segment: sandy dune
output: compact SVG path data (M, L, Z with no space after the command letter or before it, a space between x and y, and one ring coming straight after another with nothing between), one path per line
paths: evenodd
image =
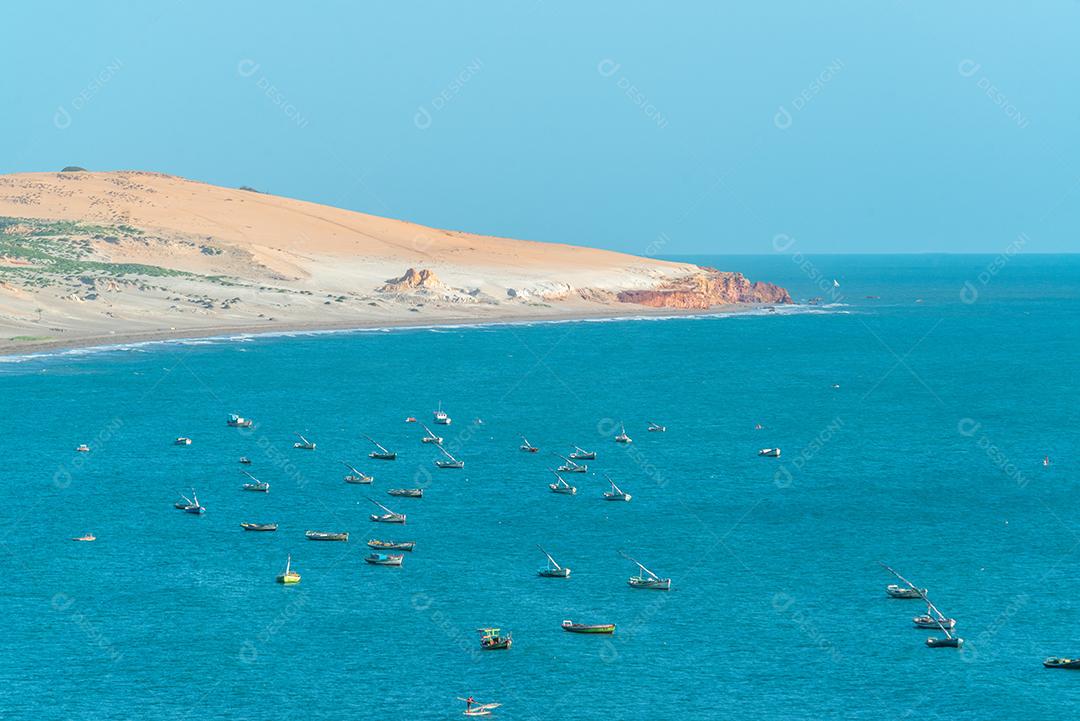
M585 247L507 239L439 229L251 191L218 187L164 174L133 172L36 173L0 176L0 350L46 343L72 345L118 337L131 339L230 331L499 319L641 314L643 307L701 309L721 304L786 302L787 293L767 284L751 284L738 275Z

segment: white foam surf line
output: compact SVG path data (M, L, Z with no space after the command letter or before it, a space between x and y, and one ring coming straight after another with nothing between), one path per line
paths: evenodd
M634 322L683 320L722 320L749 317L755 318L799 314L845 314L849 311L825 310L820 306L794 304L781 306L769 306L731 313L705 313L666 315L645 315L584 318L511 320L461 323L442 323L402 326L397 325L353 328L288 330L257 332L244 332L198 337L183 337L81 347L23 354L0 355L0 363L17 363L63 357L78 357L111 352L129 352L174 345L187 346L209 346L227 343L251 342L262 339L313 337L329 335L376 333L396 333L491 329L506 327L525 327L582 323Z

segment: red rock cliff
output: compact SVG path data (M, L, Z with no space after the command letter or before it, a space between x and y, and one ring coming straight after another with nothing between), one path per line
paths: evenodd
M620 292L617 297L620 302L633 303L654 307L666 307L686 309L705 309L717 305L744 303L777 304L788 304L793 302L789 294L784 288L766 282L751 282L740 273L724 272L702 266L701 273L656 290L637 290Z

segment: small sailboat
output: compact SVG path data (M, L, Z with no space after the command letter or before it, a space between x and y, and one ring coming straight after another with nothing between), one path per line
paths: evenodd
M192 444L192 439L187 437L179 437L174 440L174 445L181 446L188 446Z
M185 495L181 494L180 499L174 503L174 508L181 510L185 509L193 504L192 500Z
M434 434L425 424L421 424L425 431L425 436L421 440L422 443L428 444L432 443L437 444L442 444L443 438Z
M264 524L244 522L240 524L245 531L260 532L271 532L276 531L278 527L276 523Z
M959 648L963 646L963 639L952 634L950 629L956 624L954 620L952 625L947 625L941 622L937 624L941 631L945 634L945 638L935 637L927 637L926 644L930 648L941 647ZM935 615L935 618L944 620L944 617L938 609L924 597L928 604L929 608L928 614L931 610Z
M300 440L298 442L294 442L293 447L297 449L310 450L315 450L316 444L310 441L304 436L300 434L296 434Z
M556 482L548 485L550 492L567 495L575 495L577 491L576 487L572 486L563 479L554 469L552 472L556 477Z
M569 578L571 571L569 568L560 566L550 554L546 550L539 546L537 546L547 558L549 563L547 567L537 571L538 576L550 578Z
M915 627L927 629L941 628L950 630L954 628L956 624L956 620L951 618L947 618L940 614L933 605L927 601L928 606L926 614L913 617L912 621ZM924 594L923 598L926 600Z
M394 554L372 553L365 557L365 560L368 564L386 566L402 566L404 557L404 554Z
M263 481L261 481L246 471L241 471L252 480L252 482L243 484L242 489L246 491L260 492L267 493L270 489L270 483Z
M391 461L396 460L396 452L390 451L370 437L365 434L364 437L374 445L376 446L377 450L368 454L369 458L376 460L382 460Z
M466 703L466 709L463 713L464 716L477 717L490 716L493 710L501 706L501 703L480 703L475 701L472 697L466 698L459 697L457 699Z
M370 520L374 522L402 524L406 524L406 514L399 514L379 503L373 499L369 498L369 500L385 512L381 515L377 514L370 515Z
M437 445L436 447L447 457L444 459L436 459L434 463L437 467L445 469L461 469L464 465L464 461L456 458L451 454L441 445Z
M579 464L567 457L559 454L554 454L563 460L563 464L556 469L558 472L577 473L586 473L588 470L588 466L584 464Z
M1048 657L1043 662L1043 666L1047 668L1058 668L1075 670L1080 669L1080 658L1075 659L1055 657Z
M287 562L285 570L276 577L276 582L284 584L296 584L300 582L301 578L301 575L291 570L291 555L287 557Z
M620 424L620 433L616 435L614 440L618 443L627 444L632 443L632 439L626 434L625 428L623 424Z
M423 488L415 488L413 489L390 489L386 492L391 496L412 498L423 498Z
M616 627L615 624L585 624L575 623L570 620L564 620L561 625L562 629L568 632L584 634L604 634L609 635L614 633Z
M176 502L175 507L180 509L187 513L198 515L205 513L205 508L199 502L194 490L192 490L192 498L188 500L186 496L182 496L183 501L187 503Z
M758 451L758 455L764 457L779 457L781 454L781 448L763 448Z
M413 552L416 543L411 541L400 542L392 541L385 541L377 539L369 539L366 544L371 548L378 550L392 550Z
M373 476L367 475L357 469L344 461L340 462L352 472L344 476L344 482L352 484L371 484L374 480Z
M632 498L631 494L625 492L620 489L609 476L605 475L605 477L609 482L611 486L611 490L603 492L604 499L608 501L620 501L629 502Z
M1043 466L1047 468L1050 464L1050 461L1049 456L1044 456L1043 462Z
M631 588L640 589L662 590L669 591L671 586L671 578L661 578L645 567L635 559L625 554L622 554L628 559L634 562L640 569L636 576L631 576L628 580L628 584Z
M89 533L79 537L75 537L71 539L72 541L83 542L92 542L96 540L96 537L91 533Z
M945 638L933 637L926 638L926 646L931 647L945 647L960 648L963 644L963 639L955 636L951 633L951 629L955 627L956 620L945 617L929 599L926 594L925 589L921 589L900 574L894 569L879 561L879 564L895 576L909 589L916 591L928 607L926 616L915 617L913 621L918 628L938 628L945 634Z
M482 628L477 630L481 635L480 642L482 650L506 650L510 648L512 644L512 638L509 633L505 636L501 636L501 629L497 628Z
M649 421L647 430L650 432L666 432L666 426L658 424L654 422Z
M437 410L433 412L433 419L435 424L446 425L451 424L452 420L442 409L441 402L440 400Z
M253 426L253 421L250 419L244 418L236 414L230 414L227 420L227 426L232 427L245 428L249 428Z
M534 446L522 435L521 438L523 443L518 447L522 452L533 453L537 453L539 449L538 447Z
M75 452L89 452L90 450L89 446L86 444L79 444L75 450L77 451Z
M596 460L596 451L587 451L579 447L575 446L575 451L569 454L569 459L576 461L583 460Z
M348 542L349 532L325 532L308 530L305 534L306 538L311 541L331 541Z

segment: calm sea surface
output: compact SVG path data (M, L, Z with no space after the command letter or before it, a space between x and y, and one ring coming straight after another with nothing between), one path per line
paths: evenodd
M694 259L785 285L800 299L822 296L819 306L737 317L370 332L171 343L0 361L3 606L0 707L6 719L444 719L460 717L459 695L501 702L497 719L913 718L1058 718L1080 704L1080 673L1042 669L1047 655L1080 655L1080 402L1080 256L833 256L802 260L781 256ZM926 588L966 641L965 650L927 648L911 621L921 604L887 599L881 559ZM574 497L551 494L549 467L575 444L599 452ZM466 466L440 471L410 414L428 423L439 400L454 419L441 433ZM367 537L415 540L402 568L372 567L362 561ZM621 549L674 582L670 593L631 590L625 581L634 569ZM509 652L478 653L475 628L498 625L515 637ZM573 571L569 580L538 579L539 543ZM405 527L369 523L370 496L409 517ZM619 625L612 638L563 633L561 620ZM241 455L252 458L250 471L273 486L268 495L242 492ZM201 518L174 510L177 493L194 487L208 511ZM396 462L369 461L362 432L399 452ZM634 496L629 504L603 502L604 472ZM304 581L288 589L273 582L290 553ZM376 476L373 486L345 485L343 459ZM351 532L348 544L306 542L307 529ZM388 497L387 488L426 486L421 500ZM224 426L230 411L256 419L252 432ZM241 521L280 523L277 533L244 533ZM318 442L315 452L292 449L297 431ZM619 421L635 441L625 448L611 438ZM542 450L534 456L518 451L520 432ZM756 456L767 445L784 449L779 460ZM667 424L667 433L646 433L647 420ZM90 531L96 543L69 541Z

